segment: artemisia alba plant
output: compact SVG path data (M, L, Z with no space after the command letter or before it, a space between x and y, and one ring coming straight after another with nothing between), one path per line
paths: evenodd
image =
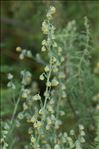
M46 88L42 97L36 82L32 82L32 74L28 71L25 70L21 71L21 77L22 77L20 93L17 103L16 103L14 112L12 117L11 124L14 120L19 128L21 124L21 120L25 119L29 126L28 132L30 139L30 143L24 146L25 149L82 149L82 147L85 142L85 133L83 124L78 125L77 131L73 130L73 129L67 132L63 131L62 127L66 124L61 120L66 117L68 107L72 112L77 121L80 112L79 105L82 99L86 99L87 105L88 106L87 100L89 99L87 93L83 94L86 88L84 88L84 84L87 79L84 80L85 76L90 74L89 71L89 50L88 52L89 46L89 30L88 21L85 17L86 36L81 36L77 31L75 21L70 22L64 30L60 34L60 32L55 35L55 27L53 24L53 18L56 12L56 8L54 6L50 6L50 8L47 14L45 19L42 24L42 31L44 35L44 39L42 42L41 52L45 54L48 58L48 61L46 62L37 55L37 58L34 58L31 51L17 47L15 51L20 52L19 58L22 60L26 57L33 58L38 61L44 64L44 70L39 78L43 82L41 83L45 82ZM15 90L15 85L13 81L13 75L9 73L8 76L9 81L7 86ZM19 103L22 98L23 102L23 110L18 114L16 119L15 116L17 109ZM3 143L2 148L5 149L10 147L6 142L6 138L3 134L2 141ZM80 38L84 37L84 41L81 43L79 42ZM82 107L84 107L84 102L82 102ZM81 119L80 122L84 122ZM88 85L90 84L88 81ZM79 50L77 49L82 48ZM84 50L81 49L84 48Z
M53 24L53 15L54 15L56 11L55 7L51 6L47 14L45 19L42 24L42 31L45 36L45 38L42 42L42 46L41 50L44 54L45 51L48 57L48 62L46 66L44 67L44 71L40 76L40 80L43 81L43 79L46 83L46 87L43 98L41 97L39 93L38 93L33 96L31 94L27 89L23 90L22 97L27 99L23 106L24 107L24 111L18 114L18 119L22 119L24 117L21 115L26 115L27 122L33 127L30 127L28 132L30 135L30 144L29 148L38 149L36 148L43 149L43 148L50 149L64 149L69 148L67 149L76 148L81 148L81 144L85 142L84 138L85 134L83 125L79 125L79 134L77 138L74 130L70 130L70 135L65 132L60 132L60 128L62 124L61 117L65 115L65 113L63 110L64 107L67 99L66 88L64 84L64 80L66 80L66 75L65 73L60 70L62 70L62 66L65 61L65 60L62 54L62 49L57 43L55 39L55 28ZM16 50L21 52L20 56L20 59L23 59L25 55L26 56L32 57L32 55L30 51L29 53L25 50L21 50L19 46ZM31 105L31 111L29 106L28 105L30 101ZM40 104L41 105L37 106L39 102ZM29 113L28 110L33 112Z

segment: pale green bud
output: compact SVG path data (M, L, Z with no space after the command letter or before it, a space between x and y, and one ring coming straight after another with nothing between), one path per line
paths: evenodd
M47 131L51 128L50 127L49 125L46 125L46 129Z
M37 95L33 96L33 98L32 98L34 101L41 100L41 96L39 94L35 94Z
M54 148L55 149L61 149L59 145L60 144L56 144Z
M52 16L50 12L48 12L46 16L48 19L49 20L53 19L52 18Z
M40 76L40 80L44 80L44 75L42 73Z
M35 139L32 135L31 140L31 142L34 144L36 141L36 137Z
M47 66L44 68L45 72L49 72L50 70L48 66Z
M50 6L50 12L51 14L55 14L56 12L56 8L54 6Z
M56 86L60 83L54 78L51 82L52 87L53 86Z
M42 122L41 121L37 121L37 127L41 127L42 126Z
M81 136L80 141L81 143L85 143L85 139L82 137Z
M28 58L32 58L32 52L31 51L27 51L27 56Z
M22 48L20 47L16 47L16 51L19 52L23 51L22 50Z
M49 80L46 84L46 86L51 87L51 82Z
M43 46L47 46L47 41L45 40L43 40L42 43Z
M18 115L18 119L22 120L24 116L22 112L21 111Z
M8 73L8 79L11 80L13 79L13 75L10 73Z
M44 34L48 34L48 24L44 21L42 24L42 30Z
M46 49L44 45L41 49L42 52L45 52L46 50Z
M24 59L24 55L22 53L19 55L19 59L22 60Z
M84 128L84 127L81 123L79 126L80 131L81 130L85 129Z
M85 136L85 132L82 130L81 129L80 134L81 136Z
M27 104L25 103L23 103L23 110L27 110L28 108Z
M73 136L75 135L75 131L74 130L70 130L70 135Z

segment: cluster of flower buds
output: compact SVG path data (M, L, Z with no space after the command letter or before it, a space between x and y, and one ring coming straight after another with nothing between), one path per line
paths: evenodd
M84 127L81 123L79 126L79 134L80 132L79 139L80 143L85 143L85 137L84 139L85 135Z
M21 47L17 47L16 50L18 52L20 52L19 57L20 60L22 60L26 57L30 58L34 57L32 56L32 52L30 50L22 49Z
M50 6L50 8L46 16L47 16L48 20L50 20L54 17L53 16L56 12L56 8L54 6Z
M51 20L52 19L54 14L55 14L56 10L57 9L53 6L51 6L46 16L47 17L47 21L44 21L42 24L42 28L43 34L48 34L49 30L49 27L48 20ZM45 44L46 44L46 42L44 43ZM43 43L42 43L42 44L43 44Z
M24 71L21 71L22 80L22 84L25 85L29 85L31 83L32 79L32 74L28 71L22 70Z
M7 140L7 136L9 132L10 128L9 124L7 123L5 123L3 127L3 129L1 129L1 134L0 145L2 149L8 149L9 146L6 140ZM2 143L2 147L1 145Z
M12 89L16 89L16 87L14 83L13 82L13 75L10 73L9 72L7 77L9 81L7 85L7 87Z
M48 39L47 40L43 40L42 42L42 46L41 51L44 52L48 49L49 51L49 45L51 44L52 40L56 39L55 38L55 34L54 36L55 27L50 23L50 21L53 17L53 13L54 15L56 11L56 8L53 6L51 6L48 12L46 18L47 16L46 21L45 19L43 23L42 21L42 30L43 34L48 35ZM53 42L53 47L56 47L57 46L56 42ZM50 37L49 35L50 33Z

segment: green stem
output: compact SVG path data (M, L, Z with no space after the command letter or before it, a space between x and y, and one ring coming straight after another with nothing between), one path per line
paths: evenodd
M15 105L14 111L12 116L11 123L12 124L17 110L19 102L20 102L20 98L19 97Z
M50 63L50 68L49 73L47 78L47 82L49 82L51 74L52 68L51 64ZM48 96L45 96L44 106L44 110L45 109L48 98ZM49 93L48 92L49 87L47 85L45 93Z

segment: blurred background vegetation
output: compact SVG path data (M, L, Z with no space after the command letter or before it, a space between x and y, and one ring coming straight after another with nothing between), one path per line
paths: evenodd
M92 72L94 72L94 69L96 65L99 60L99 1L88 1L84 0L82 1L78 0L72 1L73 0L57 1L52 1L42 0L38 1L28 0L1 0L1 44L0 42L1 48L1 106L1 115L3 120L10 117L13 110L13 103L11 103L12 93L11 89L10 91L6 86L7 82L7 73L10 72L14 74L16 79L17 85L19 85L20 81L19 77L19 73L21 69L26 69L31 71L33 75L33 79L38 81L38 77L42 70L42 66L35 61L36 60L32 61L29 59L25 59L24 61L20 61L17 53L15 50L17 46L21 46L23 48L31 50L34 56L41 51L41 42L43 38L41 30L41 26L42 22L44 19L47 9L50 5L54 5L57 9L57 13L55 19L55 25L58 29L56 30L61 29L66 26L68 22L75 19L79 25L79 28L82 28L82 24L84 21L84 16L88 17L90 23L91 33L93 41L93 45L94 49L92 55ZM97 75L96 73L96 78L97 86L99 86L98 73ZM17 96L17 90L16 93L13 93L13 96Z

